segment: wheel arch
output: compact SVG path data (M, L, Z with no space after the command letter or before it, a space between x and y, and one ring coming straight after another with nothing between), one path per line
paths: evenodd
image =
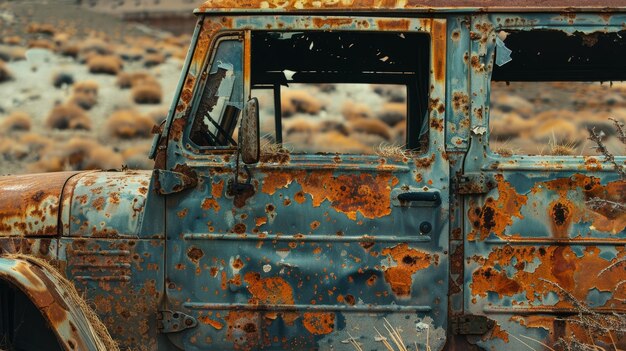
M71 282L66 279L51 265L46 261L25 255L0 256L0 280L9 284L21 291L39 310L62 347L67 350L120 350L117 346L95 314L78 294Z

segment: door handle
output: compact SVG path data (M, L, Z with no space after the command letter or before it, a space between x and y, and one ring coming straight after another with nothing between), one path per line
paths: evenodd
M406 192L398 194L397 198L399 202L401 207L428 207L435 208L441 206L441 197L438 191L419 192L415 191L416 192Z

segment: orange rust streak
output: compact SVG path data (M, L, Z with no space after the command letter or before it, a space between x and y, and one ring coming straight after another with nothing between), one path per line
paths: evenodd
M446 24L444 20L435 19L433 22L433 28L432 32L433 38L433 72L435 81L441 83L445 83L446 57Z
M477 234L479 240L485 240L492 232L499 237L505 236L505 229L513 223L513 216L524 219L520 212L521 208L526 204L528 199L525 195L519 195L508 181L505 181L503 175L497 174L495 178L497 182L498 192L498 198L488 197L482 209L471 206L468 212L468 217L474 228L468 235L468 240L472 241L477 239Z
M400 244L392 248L386 248L382 250L381 254L390 256L389 264L392 259L397 265L393 267L387 267L384 271L385 280L390 284L393 292L399 296L410 296L411 292L411 287L413 282L412 275L418 271L426 268L431 265L431 255L427 253L410 248L405 244Z
M350 25L354 20L350 18L326 18L316 17L312 19L312 21L315 27L320 28L324 27L335 28Z
M247 272L244 277L245 282L248 283L248 290L252 295L251 304L271 304L294 305L293 288L282 277L273 277L261 278L259 273L251 272ZM298 317L298 313L292 312L282 312L283 321L288 325L292 325Z
M305 312L303 315L303 319L302 321L304 326L311 334L318 335L323 335L331 333L334 329L335 319L335 314L331 312Z
M493 292L501 296L512 296L519 293L525 293L526 303L533 303L541 299L551 292L563 297L563 289L571 294L580 301L586 301L589 291L593 289L613 293L612 297L607 301L606 306L619 306L626 295L626 289L615 289L625 277L624 270L619 264L611 266L626 257L625 249L620 249L616 258L610 261L603 259L600 255L600 250L596 247L588 247L580 258L569 246L551 246L537 248L533 246L517 246L513 247L508 245L501 248L494 248L487 258L474 258L482 265L473 274L473 280L470 286L473 295L486 297L488 292ZM571 301L564 297L555 307L573 307ZM541 262L534 270L528 272L525 268L537 259ZM512 266L516 272L511 276L508 275L503 267Z
M391 31L405 31L409 30L410 26L410 20L406 19L381 19L376 21L377 26L380 30Z
M220 322L216 320L214 320L207 316L202 316L198 318L200 322L206 325L209 325L218 330L221 330L223 327L223 323Z

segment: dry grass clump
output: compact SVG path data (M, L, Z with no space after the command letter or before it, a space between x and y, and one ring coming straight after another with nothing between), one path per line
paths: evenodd
M63 56L75 58L77 58L80 52L80 45L74 42L67 42L63 44L59 48L58 52Z
M158 53L153 53L145 55L144 61L144 65L146 68L150 68L161 64L165 62L166 58L164 54Z
M134 62L142 60L144 56L144 52L145 51L140 48L132 46L124 46L117 49L116 52L124 61Z
M327 133L314 134L311 145L311 149L317 152L338 153L336 152L363 154L371 154L372 150L370 146L365 145L354 139L336 131L331 131ZM301 145L300 143L295 145Z
M392 136L389 127L383 122L377 119L369 119L364 118L356 120L350 122L350 129L355 132L363 133L367 134L371 134L379 136L386 140L390 140Z
M104 74L115 75L119 73L123 67L123 64L121 60L118 56L110 55L90 55L87 60L86 63L90 72L96 74Z
M107 56L114 54L113 46L107 42L102 39L93 37L84 40L81 44L79 52L81 56L86 57L90 54L93 54Z
M117 76L116 84L117 84L119 88L123 89L130 88L139 83L146 80L156 81L156 79L147 72L120 72Z
M404 145L391 144L385 143L381 143L376 147L375 151L376 155L380 156L385 158L398 159L402 160L408 158L410 155L410 151L406 149Z
M56 32L56 27L51 24L39 23L30 23L27 28L27 32L30 33L35 33L49 35L54 35Z
M489 124L491 136L497 138L503 138L503 139L519 137L521 135L525 135L533 130L536 126L536 122L522 118L520 115L514 112L510 112L492 111L490 118L490 124Z
M32 124L31 117L27 113L20 111L15 111L3 120L0 129L4 132L27 131L31 129Z
M93 106L97 104L97 99L99 87L98 82L90 80L86 80L84 81L78 82L74 85L73 94L69 101L72 103L77 105L85 110L90 110Z
M121 167L123 161L122 156L109 147L104 146L91 139L79 138L72 138L66 143L57 148L48 148L42 154L39 161L35 163L30 167L31 171L40 172L46 172L76 170L103 169L112 169Z
M19 36L6 36L2 38L2 43L9 45L15 45L15 46L23 44L22 43L22 38Z
M286 90L281 95L281 109L283 117L288 117L298 113L302 113L314 115L319 113L322 109L322 103L315 97L306 91L302 90Z
M155 124L159 124L166 120L167 117L169 113L169 108L165 107L161 107L163 108L158 108L149 112L148 111L147 117L149 117Z
M135 103L142 104L157 104L161 103L162 99L162 89L159 83L155 80L143 80L132 86L131 92L132 98Z
M48 50L53 51L57 48L56 47L55 43L50 40L46 39L35 39L29 41L27 46L29 47L27 48L39 48Z
M343 117L347 120L353 120L365 118L369 118L374 117L371 108L367 104L359 103L355 103L351 101L346 101L342 107L341 113Z
M74 82L74 77L71 73L60 71L62 72L57 72L53 74L52 79L52 83L55 88L60 88L64 86L69 86L73 84Z
M6 46L2 45L0 48L0 60L7 62L17 61L26 59L25 53L26 49L22 47L16 46Z
M392 127L404 122L407 118L407 107L405 103L401 102L392 102L383 104L381 111L377 114L377 118L384 122L386 124Z
M149 159L148 156L151 146L148 142L133 146L123 151L122 154L124 165L131 169L149 169L154 167L154 161Z
M403 86L397 85L380 85L374 84L370 86L374 92L378 95L387 99L388 101L396 103L404 103L406 100L406 90Z
M56 129L87 130L91 130L91 120L82 108L73 103L57 104L50 112L45 122L46 126L50 128Z
M13 79L13 75L12 74L6 65L4 61L0 60L0 83L9 81Z
M133 110L118 110L110 116L106 123L106 128L109 135L115 137L122 139L127 139L144 137L150 137L152 128L154 124L150 118L140 114Z

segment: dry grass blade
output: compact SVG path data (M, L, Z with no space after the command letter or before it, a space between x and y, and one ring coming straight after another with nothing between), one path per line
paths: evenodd
M536 342L545 347L551 351L556 351L556 350L544 343L540 341L530 337L523 335L519 335L522 337L532 341Z
M409 154L409 151L405 149L405 145L398 145L392 144L382 143L376 147L375 151L376 155L386 158L392 158L399 159L408 158Z
M351 345L358 351L363 351L362 347L359 344L353 336L349 333L347 333L349 337L349 339L348 339Z
M374 328L377 333L378 333L378 337L380 341L384 344L385 348L389 351L394 351L393 347L391 345L388 341L386 337L385 338L375 326Z
M400 351L408 351L404 345L404 343L399 333L390 323L386 318L383 318L385 322L384 325L387 330L389 333L392 339Z
M626 129L624 123L614 118L609 118L614 124L620 140L623 144L626 144Z
M514 335L509 333L509 335L527 347L531 350L536 351L535 349L520 339L518 338Z

